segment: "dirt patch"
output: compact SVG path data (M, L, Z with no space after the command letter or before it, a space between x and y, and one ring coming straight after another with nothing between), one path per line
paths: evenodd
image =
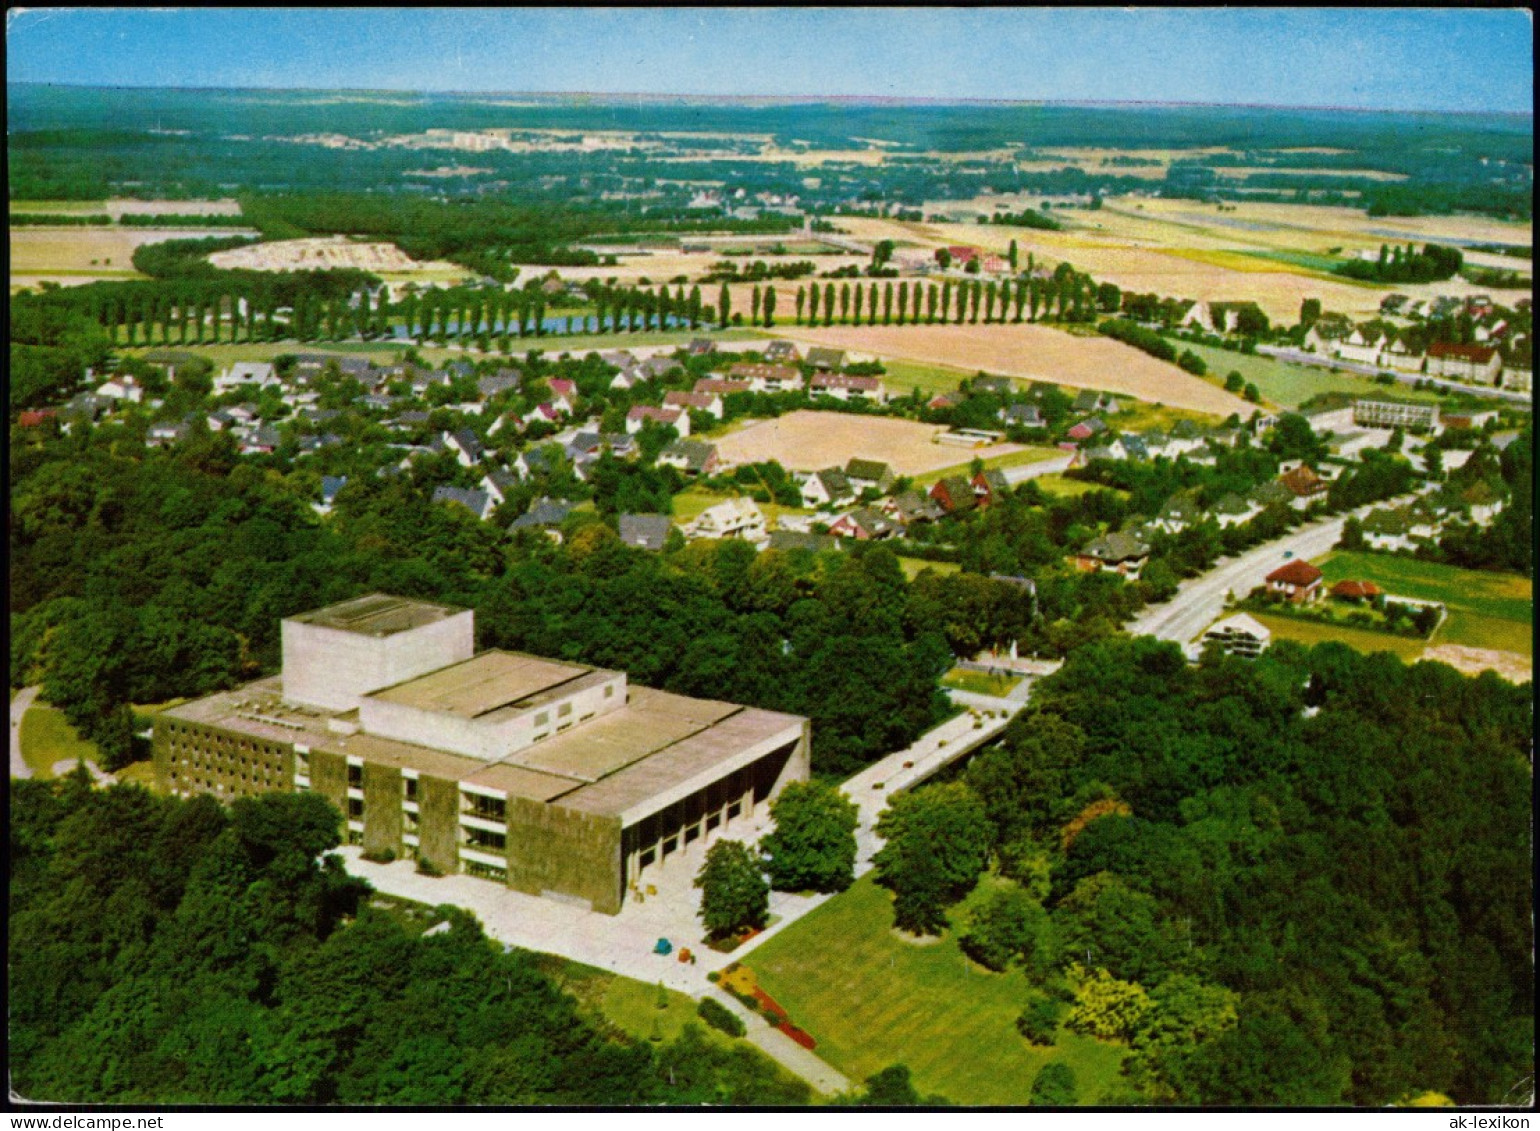
M907 945L918 947L927 947L940 943L944 937L939 935L914 935L893 926L888 932L894 939Z
M1444 663L1467 675L1476 675L1483 671L1491 670L1515 684L1531 682L1533 674L1531 659L1517 653L1447 644L1426 649L1421 658Z
M1043 326L1025 325L960 325L946 326L786 328L787 338L859 352L1116 393L1145 401L1225 417L1235 412L1248 419L1256 407L1205 381L1121 343L1102 337L1080 337Z
M799 410L774 420L760 421L715 441L721 459L732 465L776 460L789 470L812 471L844 466L853 457L887 462L898 475L915 475L968 462L976 457L985 459L1026 450L1017 444L997 444L976 448L936 443L934 437L946 428L891 418L808 410Z

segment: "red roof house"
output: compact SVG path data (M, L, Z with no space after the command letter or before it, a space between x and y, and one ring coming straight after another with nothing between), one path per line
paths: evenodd
M1301 559L1294 559L1266 576L1266 585L1269 592L1283 595L1292 603L1306 603L1319 596L1323 573L1315 566Z

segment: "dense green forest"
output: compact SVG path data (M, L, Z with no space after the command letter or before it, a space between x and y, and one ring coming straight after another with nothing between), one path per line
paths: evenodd
M283 1105L791 1105L809 1102L810 1090L751 1049L706 1040L695 1026L668 1044L635 1039L584 1009L554 981L542 956L504 949L487 939L472 916L449 906L435 912L450 929L431 936L370 905L368 884L345 873L337 856L341 815L317 794L275 794L222 807L211 798L159 798L134 785L95 791L76 774L60 782L13 781L9 825L9 1063L13 1096L64 1103Z
M1013 882L955 921L963 947L986 966L1018 969L1035 988L1019 1025L1029 1041L1053 1043L1055 1026L1128 1042L1127 1079L1144 1102L1185 1105L1387 1106L1432 1091L1466 1104L1524 1103L1533 1067L1530 692L1486 673L1472 680L1439 663L1406 667L1388 652L1363 656L1339 644L1277 643L1256 662L1212 654L1191 668L1174 644L1115 636L1089 644L1035 689L1032 707L956 781L917 790L878 863L900 919L925 919L971 886L987 854ZM984 828L983 853L961 830ZM961 867L961 883L938 878Z

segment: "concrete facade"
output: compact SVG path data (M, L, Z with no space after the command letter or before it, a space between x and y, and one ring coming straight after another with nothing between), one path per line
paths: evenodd
M473 631L470 612L373 597L284 621L286 657L293 623L302 670L298 697L289 673L167 710L156 718L153 747L161 787L181 795L206 792L226 801L276 790L311 790L324 796L343 814L345 839L375 859L414 858L428 871L476 875L524 892L615 914L663 860L717 829L749 819L788 783L809 775L810 723L800 717L627 686L625 674L504 652L490 651L374 688L367 687L391 664L410 669L461 650ZM378 637L334 624L360 614L397 626ZM345 658L337 666L345 691L323 686L329 643ZM425 657L394 645L421 633ZM365 660L358 640L388 643Z

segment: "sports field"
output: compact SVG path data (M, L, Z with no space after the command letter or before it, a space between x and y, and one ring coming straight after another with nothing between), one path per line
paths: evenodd
M891 896L868 875L753 951L744 959L766 991L787 1008L795 1023L818 1040L817 1054L855 1081L895 1064L906 1064L921 1095L939 1094L964 1105L1026 1105L1035 1074L1046 1064L1058 1060L1073 1067L1082 1103L1094 1104L1115 1085L1126 1048L1061 1031L1054 1048L1034 1047L1018 1034L1015 1024L1031 988L1021 972L993 973L969 961L958 948L953 932L926 946L905 940L892 929Z
M716 440L720 458L731 466L773 460L790 470L812 471L845 466L853 457L887 462L898 475L918 475L982 458L1012 455L1029 450L1015 444L997 444L979 448L968 448L932 442L943 427L884 417L806 410L798 410L777 419L756 422Z
M786 327L784 336L798 341L911 362L1055 383L1064 386L1102 390L1133 398L1225 417L1234 412L1248 418L1255 407L1207 382L1122 343L1104 337L1074 335L1049 327L1025 323L985 325ZM902 375L889 380L895 392L908 393Z

